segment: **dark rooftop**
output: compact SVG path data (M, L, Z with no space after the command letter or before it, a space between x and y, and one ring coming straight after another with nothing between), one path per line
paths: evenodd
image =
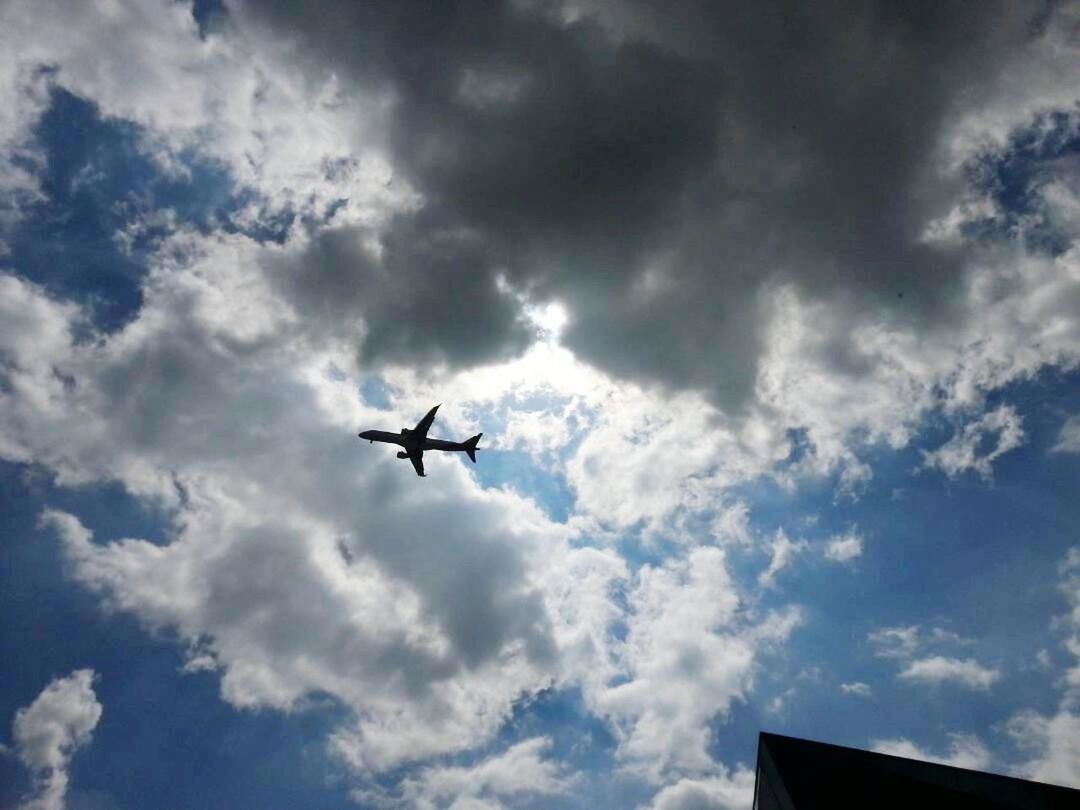
M806 810L813 808L863 807L949 808L955 810L971 808L1029 808L1041 810L1080 810L1080 791L1058 786L807 740L762 732L759 741L754 810Z

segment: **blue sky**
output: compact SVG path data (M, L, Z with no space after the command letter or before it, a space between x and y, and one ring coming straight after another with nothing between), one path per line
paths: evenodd
M1080 130L1075 6L1003 6L977 20L868 11L855 21L793 9L730 24L706 8L683 30L646 3L462 6L439 20L330 4L309 18L291 4L133 2L66 7L78 46L27 2L1 10L0 116L0 684L0 806L49 808L204 807L637 807L658 810L749 807L757 733L766 730L1080 787L1080 647ZM441 401L433 434L454 438L484 431L478 463L430 454L423 481L388 448L356 441L357 430L407 427ZM779 69L770 55L791 23L816 30Z

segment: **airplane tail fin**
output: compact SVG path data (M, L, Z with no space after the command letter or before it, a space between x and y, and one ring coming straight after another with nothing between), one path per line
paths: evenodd
M464 442L464 448L466 453L473 463L476 463L476 458L475 453L477 449L477 443L483 434L480 433Z

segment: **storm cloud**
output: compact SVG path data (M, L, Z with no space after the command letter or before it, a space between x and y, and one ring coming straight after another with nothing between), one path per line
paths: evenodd
M765 299L771 288L790 283L810 299L841 300L852 325L868 310L886 323L930 329L956 315L953 303L971 258L960 246L923 239L930 221L947 213L964 191L965 176L948 163L948 127L994 94L997 75L1010 70L1045 32L1053 9L1038 3L1003 3L975 8L953 4L865 4L856 9L827 4L622 3L540 4L522 3L446 3L437 10L406 5L324 3L317 9L290 3L243 4L243 24L264 26L289 46L312 76L332 74L355 88L392 97L387 140L395 169L422 197L419 211L395 221L385 238L394 246L431 218L470 236L468 254L452 248L436 263L450 288L472 293L476 326L465 332L441 328L442 297L424 294L431 275L395 274L415 298L407 317L388 302L378 320L372 350L404 361L437 353L459 360L506 353L520 345L520 334L490 291L497 273L536 298L563 300L573 316L564 340L580 357L618 374L706 391L722 407L739 407L752 394L764 341ZM855 355L839 341L830 358L838 370L854 372ZM322 253L317 263L347 274L348 259Z

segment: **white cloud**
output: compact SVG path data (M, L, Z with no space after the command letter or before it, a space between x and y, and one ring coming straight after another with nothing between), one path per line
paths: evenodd
M825 552L826 558L841 563L849 562L861 556L863 549L863 538L854 532L849 534L835 537L828 542Z
M498 448L517 449L537 456L559 450L567 445L576 432L575 428L577 424L572 403L559 409L541 410L513 411L509 414L506 427L499 439Z
M694 394L662 397L643 392L590 399L603 409L566 469L580 507L619 527L663 519L674 511L717 502L727 487L771 472L784 484L795 486L801 476L838 472L842 491L856 495L873 474L859 455L867 445L907 446L929 411L977 414L947 444L926 456L926 463L955 476L968 469L988 477L995 460L1024 442L1022 419L1014 407L1003 405L981 414L986 393L1017 379L1028 379L1048 364L1072 369L1080 359L1080 252L1074 249L1053 258L1004 249L984 251L984 263L965 276L958 298L960 311L952 326L923 335L870 313L845 309L842 302L813 302L788 285L769 290L761 317L769 324L755 386L755 405L737 418L717 410ZM803 426L810 451L786 472L776 468L791 452L789 426ZM834 356L840 345L851 356L839 364Z
M1013 380L1028 379L1048 364L1074 369L1080 357L1080 251L1074 248L1054 258L1003 248L985 250L983 263L967 275L957 300L959 309L952 325L929 334L908 330L879 315L845 309L842 304L810 301L791 288L780 288L774 293L771 325L756 386L757 400L772 408L773 417L782 424L803 426L812 449L795 467L796 474L814 474L837 469L857 485L870 472L857 457L864 444L908 445L925 415L941 407L948 413L979 413L987 393ZM969 468L988 476L994 460L1023 442L1020 416L1009 406L1001 406L971 421L954 439L926 459L953 476ZM997 442L988 452L978 445L984 437ZM834 356L844 346L840 363Z
M179 235L166 244L146 280L144 307L126 328L101 340L76 342L72 334L80 312L11 277L2 276L3 350L14 360L0 396L0 446L5 457L36 461L58 472L60 484L111 479L168 507L173 523L168 544L105 537L94 539L70 514L50 513L76 578L114 609L132 613L150 627L172 627L188 647L191 667L218 670L223 698L234 706L299 710L312 693L332 694L348 712L330 740L331 749L351 767L366 774L490 741L518 699L544 688L581 686L589 708L609 720L619 734L621 760L635 768L716 770L707 752L709 722L751 686L756 656L792 631L797 613L772 614L753 622L733 619L739 599L717 548L689 549L688 556L642 572L629 596L629 617L620 596L632 576L615 550L569 546L574 527L551 523L530 500L505 490L483 490L455 459L431 458L429 470L438 487L418 487L409 467L353 440L358 426L383 424L387 414L364 406L356 395L355 335L330 335L298 314L264 273L264 264L299 247L258 245L242 237ZM639 434L618 462L643 471L665 442L633 424L640 416L708 432L691 402L673 414L668 400L616 383L580 365L557 345L539 344L519 360L463 375L389 370L396 413L422 414L440 387L449 402L444 427L453 436L486 403L532 391L582 396L581 414L601 413L600 437ZM616 523L663 516L675 508L707 508L720 487L661 465L634 504L640 481L586 470L576 480L584 515L604 515L612 495L623 494ZM612 635L612 626L625 619L630 629L625 644ZM745 513L735 509L731 532L746 531ZM741 480L746 473L734 466L722 475Z
M672 517L689 512L706 515L721 542L749 543L748 506L723 498L727 487L754 478L788 453L786 438L759 416L743 422L724 417L697 394L668 395L614 379L576 360L570 352L547 339L534 344L522 357L508 362L475 368L465 374L417 373L415 369L397 367L386 370L384 376L401 395L394 398L395 408L422 413L433 401L452 400L475 413L507 411L506 430L484 435L496 447L513 447L538 455L560 451L581 440L565 462L555 465L573 491L575 513L610 531L626 531L636 526L669 528ZM447 413L447 427L465 434L482 428L475 420L452 421Z
M558 597L542 590L550 560L587 577L591 568L569 564L566 528L550 523L531 501L507 492L481 489L457 460L432 460L439 487L419 488L409 467L356 441L356 428L376 416L357 399L354 377L327 374L327 368L353 369L350 351L325 341L314 347L286 304L263 284L250 246L242 239L225 239L188 264L163 265L150 274L143 310L127 328L99 342L71 342L71 308L50 301L28 285L8 278L0 305L27 319L26 329L2 334L17 362L0 397L0 434L5 456L36 460L59 472L61 483L101 479L118 480L134 493L153 496L168 506L175 520L170 542L162 547L139 539L94 543L73 517L53 514L76 578L116 609L132 612L148 625L175 628L185 643L199 642L199 662L212 658L221 673L223 697L234 705L295 708L313 691L332 694L356 717L335 736L335 749L360 769L379 769L399 761L469 747L493 734L520 695L548 686L560 670L549 605L581 618L570 629L588 635L570 580Z
M956 111L954 119L944 128L943 158L955 166L981 152L1003 148L1013 130L1042 113L1070 108L1076 101L1076 84L1069 79L1070 66L1076 63L1078 49L1075 32L1080 14L1074 4L1064 4L1046 19L1047 28L1042 37L1031 37L1019 52L1015 53L1010 63L996 72L984 95L969 99L969 103Z
M926 631L919 625L880 628L868 634L868 640L875 648L874 653L876 657L899 659L909 661L919 652L929 650L938 652L954 650L958 647L970 645L973 641L945 628L935 626Z
M1036 662L1039 668L1045 670L1049 670L1052 665L1050 653L1047 649L1044 648L1039 650L1036 656Z
M950 737L949 753L942 755L935 754L904 738L874 740L871 749L880 753L975 770L986 770L991 764L991 753L982 741L974 735L958 733L952 733Z
M878 657L893 658L907 658L913 655L919 644L919 629L918 625L881 628L872 632L868 635L868 639L876 648L875 653Z
M754 783L755 779L753 770L745 768L739 768L731 772L709 778L685 778L657 792L647 810L749 810L753 801Z
M1057 623L1064 626L1068 633L1063 646L1074 657L1071 666L1066 669L1061 679L1063 690L1056 713L1048 715L1032 710L1019 711L1007 722L1006 729L1017 745L1029 753L1030 759L1018 766L1021 774L1034 779L1080 788L1080 547L1072 547L1066 554L1059 568L1059 587L1066 599L1069 609Z
M707 752L710 720L727 712L732 701L741 698L751 686L760 649L784 641L801 619L797 609L769 615L750 625L736 616L740 601L720 548L704 547L692 550L684 560L671 560L662 566L641 568L636 587L628 595L631 611L623 660L628 680L588 697L591 705L615 724L619 743L618 755L627 767L657 781L669 769L706 773L716 766Z
M1065 708L1050 716L1031 710L1023 711L1011 717L1006 726L1006 730L1018 746L1034 756L1020 766L1020 772L1028 778L1080 788L1080 711Z
M553 796L567 793L577 781L577 776L567 773L559 763L545 756L553 745L549 737L534 737L513 745L503 752L470 766L433 766L423 768L403 781L400 787L400 797L395 797L394 803L422 810L434 810L438 808L462 808L480 806L495 808L504 807L503 799L528 796Z
M854 681L850 682L841 683L839 688L844 693L854 695L861 697L869 697L873 694L870 686L864 682Z
M417 196L391 170L381 132L389 99L345 89L332 72L306 72L292 62L295 54L283 43L232 24L225 35L200 40L189 3L137 2L88 3L65 0L53 8L66 24L58 26L27 0L13 0L0 9L0 90L9 101L0 117L0 146L26 148L26 136L46 106L44 87L51 82L97 104L104 115L130 120L148 129L144 147L168 171L185 172L177 156L185 147L196 149L225 164L240 182L255 188L267 198L271 207L323 213L334 200L347 201L337 215L339 221L374 223L389 211L413 205ZM28 184L31 180L6 175L0 163L0 182ZM52 69L47 80L30 81L44 65Z
M999 670L986 667L971 659L957 659L938 655L912 661L897 676L902 679L936 684L949 682L979 690L987 690L1002 676Z
M749 520L750 508L746 502L740 500L724 506L719 509L711 524L712 533L720 544L724 545L731 544L739 546L749 546L753 540Z
M543 590L552 624L552 631L559 648L560 683L581 685L587 695L600 694L610 682L623 674L623 646L612 637L612 628L625 616L617 597L624 591L629 575L627 563L613 551L585 547L572 550L552 563L545 576Z
M325 688L364 717L335 736L335 749L358 768L379 769L414 758L468 747L491 738L516 698L551 682L588 681L596 707L620 729L620 755L635 768L708 769L708 719L750 688L758 640L745 633L701 629L701 642L685 641L686 663L699 654L709 660L700 682L661 655L679 644L650 641L650 653L618 649L607 633L619 612L610 598L611 584L627 574L617 555L595 560L601 571L572 569L598 583L587 595L571 593L583 582L569 579L555 599L556 580L530 564L519 583L533 581L543 610L525 611L549 627L557 661L536 663L511 642L528 643L529 633L515 625L493 664L475 671L452 671L456 643L432 616L452 568L418 586L363 561L339 572L332 540L342 529L365 532L358 548L363 559L369 532L409 536L426 548L420 521L373 524L340 513L344 493L334 490L329 521L307 509L299 523L271 536L266 528L286 516L269 505L289 489L286 475L246 474L251 465L284 458L286 469L301 470L332 446L327 426L349 437L367 416L338 385L312 381L318 367L298 349L303 337L277 299L252 297L254 311L235 318L217 264L199 280L211 289L191 291L190 331L171 329L169 308L152 309L137 330L101 352L73 350L66 341L72 310L21 289L7 299L14 315L25 303L42 310L42 317L10 340L30 361L18 376L24 416L32 401L44 405L26 434L12 423L0 436L12 442L12 456L49 462L69 481L118 476L133 489L177 503L177 483L192 497L177 550L161 554L135 540L100 554L73 543L80 577L118 607L192 635L210 635L225 698L237 705L303 706L303 695ZM748 450L736 427L716 429L694 415L707 410L700 401L666 407L661 398L620 388L618 398L568 465L580 511L622 527L717 503L728 484L752 477L781 452ZM162 370L179 355L171 373L190 376L194 389L173 389L177 403L151 402L154 378L137 375L130 398L96 387L97 377L121 379L142 360ZM655 807L740 806L715 779L685 779L656 794ZM508 425L507 441L536 453L564 447L569 435L557 413ZM522 509L543 526L521 499L481 496L454 471L449 492L478 507L468 520L506 528L504 516ZM361 663L365 657L390 656L395 643L428 668L416 683L383 686L382 677L409 679L408 660L374 672ZM761 584L773 584L803 545L777 537ZM365 476L334 451L330 471L357 485L353 498L374 497L374 476ZM255 347L255 371L272 375L264 388L227 345ZM44 358L57 359L85 387L72 398ZM560 535L558 527L544 527L525 542L535 548ZM267 551L275 570L303 574L282 587L280 576L259 568ZM748 537L747 522L721 523L726 537ZM288 338L266 355L260 345L279 327ZM211 405L226 414L265 414L253 419L206 419ZM630 672L629 690L606 687L622 666ZM294 504L319 488L314 478L283 503ZM826 557L855 547L851 536L830 543ZM334 645L364 624L370 631L341 650ZM321 425L314 431L288 415L296 408ZM702 444L685 450L682 431L704 435ZM764 447L782 446L763 420ZM237 380L233 392L212 385L215 378ZM150 425L158 427L127 438L128 426ZM153 335L153 318L165 318L164 331ZM396 490L391 499L403 508L410 499ZM465 800L497 804L497 797L471 796ZM238 571L235 592L227 592L226 579ZM290 401L270 390L278 385L289 388ZM205 349L213 362L203 365L195 355ZM319 452L306 452L301 444L314 439ZM334 675L339 663L355 682ZM261 512L266 520L253 525L248 514ZM175 582L190 563L190 581ZM78 413L87 423L69 432ZM645 413L645 435L634 420ZM330 599L310 597L330 587ZM363 597L378 594L380 609ZM395 468L378 460L383 475ZM174 336L176 352L163 351ZM208 494L221 484L220 500ZM215 583L204 591L200 577Z
M806 550L810 545L805 541L791 541L782 530L778 530L771 544L771 559L768 568L759 575L758 582L763 587L769 587L773 585L778 574L790 565L798 554Z
M1064 453L1080 453L1080 415L1073 415L1064 422L1062 426L1056 443L1052 449L1052 452Z
M10 101L0 106L0 230L0 234L22 216L22 205L43 198L38 175L44 159L33 137L32 126L47 106L47 91L48 81L44 73L33 66L19 63L10 51L4 49L0 59L0 97ZM6 256L9 249L5 241L0 238L0 257Z
M603 403L602 417L595 422L566 466L567 478L575 492L577 507L618 528L628 528L639 522L657 523L679 509L705 509L715 506L726 488L758 475L787 454L786 439L763 421L752 419L743 423L725 418L696 393L667 396L641 390L634 386L620 386Z
M968 470L974 470L988 480L992 475L992 462L1005 453L1022 445L1025 435L1022 426L1022 419L1012 406L1003 405L964 426L963 430L935 451L931 452L923 451L924 466L928 468L938 468L951 479ZM980 453L980 449L986 438L995 434L997 438L995 446Z
M930 639L935 643L951 646L967 645L973 643L972 639L966 638L954 632L941 627L934 627L930 629Z
M13 725L13 734L16 754L34 776L34 793L23 806L26 810L62 810L68 785L68 765L73 754L88 743L103 711L93 689L94 671L83 669L51 682L30 705L17 711Z
M781 715L784 711L790 700L796 695L798 691L796 687L790 687L784 690L772 698L767 705L766 709L770 714Z
M791 633L797 613L772 614L753 622L733 620L739 599L717 548L690 548L687 556L642 572L629 596L629 618L619 596L632 576L615 550L570 546L573 527L551 523L531 500L505 490L484 490L457 459L432 458L428 468L438 487L418 486L409 466L355 441L357 426L382 424L387 414L365 407L357 396L355 358L349 340L333 340L297 315L261 272L263 260L293 247L258 246L241 236L173 239L147 278L144 307L125 329L97 341L74 342L75 309L16 279L1 276L5 351L15 360L0 399L0 442L5 456L45 463L66 484L102 479L120 481L130 492L159 500L173 516L169 542L91 537L74 516L50 512L77 580L98 594L109 608L132 613L148 626L173 628L188 647L192 668L217 669L224 699L236 706L300 710L311 693L332 694L349 713L331 739L331 749L353 768L366 774L490 741L519 699L543 688L582 686L589 708L610 720L619 733L621 758L633 766L688 763L699 770L716 767L706 752L709 722L750 687L758 652ZM390 376L396 412L423 413L437 384L455 398L445 421L451 435L469 420L460 411L549 377L587 393L613 393L641 414L631 392L581 368L556 347L538 346L533 353L496 369L398 386L408 375ZM612 636L612 626L624 618L630 626L626 644Z
M529 522L529 504L497 495L458 506L472 512L468 522L455 528L438 517L445 505L413 503L412 518L402 519L394 505L382 502L397 531L388 535L385 525L353 523L356 534L344 540L354 561L342 559L338 529L307 516L290 515L267 504L259 518L231 499L226 481L211 478L222 488L223 499L192 491L196 505L179 535L165 548L138 539L97 546L72 517L53 512L49 518L60 530L77 578L115 608L130 611L152 626L173 626L187 639L209 638L197 660L211 656L222 675L222 697L237 707L299 708L307 695L320 691L338 698L357 718L337 729L331 748L356 770L372 771L440 753L468 748L490 737L508 716L514 699L547 686L555 674L556 652L543 602L518 569L522 562L509 544L529 546L546 536L496 517L501 510ZM465 528L474 522L492 527L487 535ZM445 543L446 553L433 548L435 542Z

